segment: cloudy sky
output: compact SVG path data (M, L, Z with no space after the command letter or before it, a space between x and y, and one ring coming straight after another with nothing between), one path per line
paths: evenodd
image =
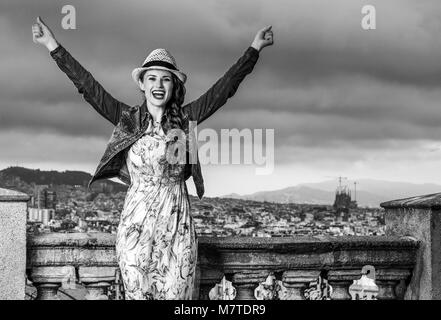
M275 168L271 175L256 175L254 165L204 165L203 170L207 196L223 195L231 192L244 193L281 188L304 182L317 182L341 175L354 179L367 178L423 183L428 182L441 183L441 2L437 1L393 0L370 1L282 0L163 0L159 1L131 0L56 1L2 0L0 4L0 169L13 165L44 169L94 171L110 137L112 126L102 118L84 101L68 78L60 71L45 48L32 43L31 26L38 14L51 27L60 43L89 70L114 97L131 105L140 104L141 97L130 76L131 70L139 65L151 50L159 47L171 50L181 69L188 74L186 101L190 101L202 94L217 80L251 43L257 30L269 24L273 25L275 45L263 50L253 73L245 79L236 95L219 111L203 124L200 128L267 128L275 130ZM377 29L368 31L361 29L362 5L375 5L377 15ZM77 16L77 30L63 30L61 7L66 4L74 5ZM190 192L194 194L193 183L188 183Z

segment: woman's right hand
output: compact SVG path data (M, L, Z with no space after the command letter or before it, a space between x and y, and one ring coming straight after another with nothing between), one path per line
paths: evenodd
M33 24L32 27L33 40L34 42L35 43L43 45L50 51L54 50L58 45L58 44L52 32L43 22L40 17L37 17L37 23Z

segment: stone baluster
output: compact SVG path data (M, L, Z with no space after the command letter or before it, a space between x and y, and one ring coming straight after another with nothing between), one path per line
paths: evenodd
M280 273L271 273L264 282L260 283L258 287L256 289L254 294L257 300L275 300L279 298L279 294L281 289L281 282L278 278L282 277Z
M404 300L405 298L405 294L408 286L406 280L402 279L401 279L397 286L395 287L395 291L397 298L397 300Z
M264 282L268 276L270 272L265 270L247 270L231 274L226 274L226 279L232 282L233 285L236 289L236 295L235 300L256 300L255 293L254 295L255 290L261 282Z
M320 274L320 271L310 270L291 270L285 271L282 275L282 284L285 289L283 293L281 294L280 299L285 300L306 300L304 293L305 289L309 286L309 284L318 278Z
M125 299L124 294L124 286L120 269L118 267L116 271L115 284L114 282L115 288L115 293L114 300L123 300Z
M221 281L224 275L221 271L213 268L201 268L200 269L198 265L197 272L197 277L200 279L196 279L199 286L199 300L210 300L209 295L210 291L215 285Z
M75 268L72 266L49 266L45 267L34 267L30 270L29 274L29 278L37 290L37 300L59 300L58 290L62 284L70 281L75 280Z
M80 282L84 284L86 288L88 293L85 297L86 300L108 300L108 289L116 279L117 267L95 267L97 266L91 267L81 266L79 269L79 278Z
M330 286L332 287L331 300L351 300L352 298L349 292L349 287L353 284L353 280L360 279L361 275L361 270L330 270L327 275L327 279Z
M409 278L411 274L409 270L403 269L381 269L376 272L375 282L379 289L377 297L378 300L392 300L403 299L404 295L403 288L399 286L402 282Z
M201 280L199 290L199 299L202 300L209 300L209 294L210 290L217 284L210 281Z

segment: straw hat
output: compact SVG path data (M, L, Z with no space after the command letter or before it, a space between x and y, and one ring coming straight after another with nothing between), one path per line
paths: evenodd
M142 67L136 68L132 71L132 77L136 84L139 85L138 81L141 73L145 70L149 70L153 69L158 70L164 70L168 71L172 73L180 80L185 83L187 76L177 68L176 62L174 58L167 50L163 49L155 49L147 56L142 65Z

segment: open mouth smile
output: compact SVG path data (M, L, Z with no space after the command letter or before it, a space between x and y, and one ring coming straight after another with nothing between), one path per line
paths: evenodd
M163 99L165 96L165 91L161 90L156 90L152 91L152 96L157 99Z

